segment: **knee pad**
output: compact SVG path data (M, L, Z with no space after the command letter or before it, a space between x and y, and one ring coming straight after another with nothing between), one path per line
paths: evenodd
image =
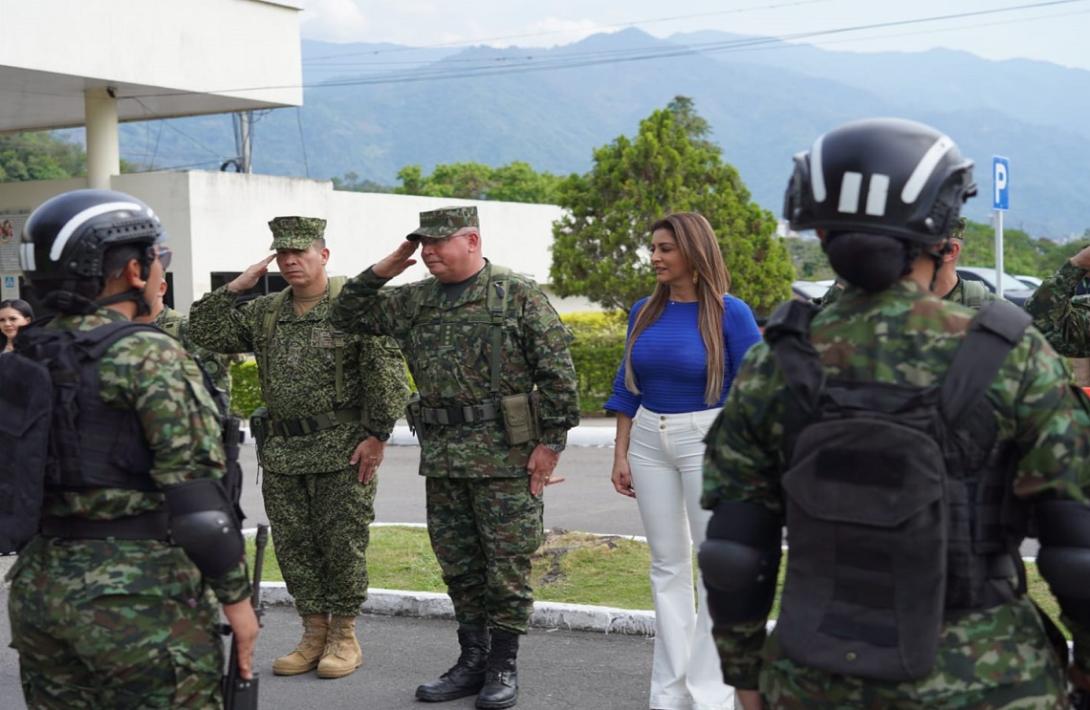
M172 541L184 550L189 558L206 577L217 578L227 572L243 558L244 545L239 524L234 514L233 505L220 482L212 479L196 479L165 489Z
M1039 571L1060 603L1063 613L1081 624L1090 625L1090 522L1090 505L1072 501L1047 500L1037 504L1035 510L1041 547L1037 557Z
M773 603L781 555L782 522L779 516L756 504L724 501L717 506L709 523L706 540L700 547L698 561L708 594L709 609L716 625L728 625L766 619Z

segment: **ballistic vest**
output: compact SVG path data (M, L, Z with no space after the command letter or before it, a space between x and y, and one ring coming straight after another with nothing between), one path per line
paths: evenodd
M934 664L943 619L1004 603L1025 593L1025 574L1017 548L1025 533L1025 512L1010 490L1019 455L998 442L994 413L985 395L1010 350L1018 344L1031 318L1008 302L991 303L977 313L940 384L924 387L827 378L809 338L809 324L817 309L798 300L782 306L771 318L764 335L784 376L792 402L786 409L784 452L788 467L782 478L789 550L786 580L776 634L786 655L797 662L833 673L891 681L913 680L926 676Z

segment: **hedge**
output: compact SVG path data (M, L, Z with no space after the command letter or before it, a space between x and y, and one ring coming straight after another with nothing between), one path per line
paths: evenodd
M574 334L571 352L578 378L581 409L584 414L599 415L603 413L602 406L610 395L613 379L624 352L624 340L627 323L623 314L595 312L578 312L561 315L562 320ZM239 416L248 417L262 402L256 364L252 358L232 365L232 407Z

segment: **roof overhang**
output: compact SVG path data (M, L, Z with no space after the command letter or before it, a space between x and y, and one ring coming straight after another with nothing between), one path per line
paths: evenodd
M116 96L119 119L130 121L301 105L302 99L298 7L295 3L264 0L112 0L108 4L79 0L0 0L0 18L4 19L5 39L0 44L0 132L48 129L84 125L84 91L98 87L110 87Z

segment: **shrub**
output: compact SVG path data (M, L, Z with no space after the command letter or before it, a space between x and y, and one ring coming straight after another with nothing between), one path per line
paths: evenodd
M231 367L232 389L231 408L236 415L247 419L255 408L263 405L263 401L256 362L253 357L239 362L232 363Z
M598 415L603 414L603 405L611 394L613 379L623 356L627 322L624 312L575 312L562 315L562 320L571 330L574 336L571 352L578 379L581 411L585 414Z
M600 415L603 411L602 407L610 395L614 376L623 355L627 321L623 312L575 312L562 315L562 320L574 335L571 352L578 379L581 408L584 414ZM238 416L249 417L252 411L263 404L257 367L253 357L231 365L232 387L232 408ZM415 391L415 386L409 376L410 387Z

